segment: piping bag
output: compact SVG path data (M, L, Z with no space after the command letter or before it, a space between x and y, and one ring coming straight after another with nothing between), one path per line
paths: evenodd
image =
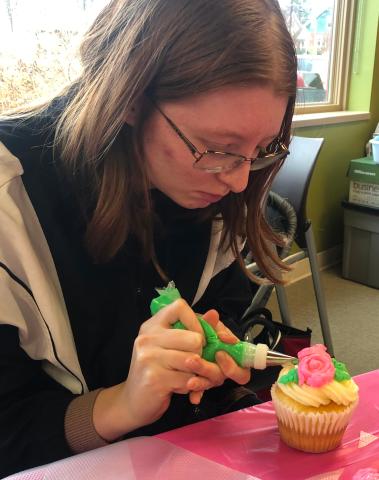
M268 366L277 366L289 361L295 360L295 358L278 352L269 350L267 345L262 343L254 344L243 341L239 341L234 344L226 343L220 340L212 326L199 315L196 315L204 331L206 343L202 351L202 358L211 362L215 362L215 356L216 352L222 350L228 353L236 362L239 366L263 370ZM150 310L153 315L163 308L181 297L173 282L170 282L166 288L156 289L160 296L153 299L150 305ZM178 319L172 326L172 328L183 329L187 329Z

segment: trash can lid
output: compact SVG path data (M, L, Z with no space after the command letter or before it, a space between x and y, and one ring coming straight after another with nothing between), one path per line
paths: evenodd
M342 207L347 209L360 211L371 214L378 215L379 217L379 208L353 203L346 200L343 200L341 203Z

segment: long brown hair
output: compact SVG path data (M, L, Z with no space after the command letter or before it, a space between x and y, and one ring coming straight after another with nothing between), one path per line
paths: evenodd
M288 145L296 92L296 57L293 44L277 0L112 0L99 15L85 36L80 49L83 71L76 83L72 95L57 124L56 139L60 154L70 171L85 178L92 196L86 200L93 206L86 234L88 248L96 261L107 261L117 253L131 232L135 233L143 244L146 255L154 260L154 255L149 187L142 152L142 131L149 114L149 103L142 103L133 129L125 124L126 115L145 94L158 101L179 99L229 85L267 85L279 94L288 96L289 100L279 140ZM261 270L269 280L280 281L279 271L285 267L270 247L271 242L280 244L281 238L273 233L264 219L264 208L269 189L278 165L251 174L245 193L227 196L220 206L225 229L224 248L231 248L242 266L238 243L239 236L246 236L248 245Z

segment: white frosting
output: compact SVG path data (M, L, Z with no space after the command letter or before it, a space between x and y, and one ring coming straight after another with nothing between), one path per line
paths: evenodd
M283 393L297 402L307 406L312 406L317 407L330 404L332 402L339 405L348 405L357 400L358 396L358 387L352 379L341 382L334 380L321 387L316 388L306 385L307 384L299 385L295 382L283 383L277 382L277 386ZM279 378L288 372L290 368L285 366L280 373Z

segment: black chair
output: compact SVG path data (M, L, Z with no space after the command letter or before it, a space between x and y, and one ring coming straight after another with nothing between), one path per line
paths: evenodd
M265 214L266 219L273 230L283 235L286 239L286 243L284 247L278 249L278 254L281 259L285 259L290 251L294 240L297 228L297 218L295 210L289 202L273 191L270 190L267 201L267 206ZM260 285L257 289L250 305L244 314L242 320L249 317L250 313L265 306L267 303L276 285L271 283ZM245 262L247 269L259 277L263 278L262 274L259 270L250 252L245 256ZM289 324L287 317L283 321L283 323Z
M321 282L317 260L317 255L311 221L306 216L306 201L310 182L319 153L324 141L322 138L310 138L293 136L289 149L291 153L278 173L272 186L272 191L277 194L291 206L297 218L297 225L293 240L302 250L287 257L288 249L280 254L281 258L288 264L292 264L304 258L308 258L310 265L323 339L329 353L333 355L333 348L324 294ZM275 284L276 293L282 322L287 325L291 325L288 303L284 286ZM264 307L275 285L264 285L259 287L249 308L244 316L256 308ZM259 274L256 264L252 263L247 268L251 271Z
M290 154L276 177L271 189L290 202L297 214L297 228L295 238L295 242L302 250L292 255L285 260L289 265L307 257L309 260L323 339L329 353L333 355L333 347L325 299L320 276L317 259L317 254L311 221L306 214L306 204L309 186L319 153L324 142L324 138L311 138L294 136L291 141L290 148ZM289 314L288 305L283 286L276 286L283 323L289 323Z

